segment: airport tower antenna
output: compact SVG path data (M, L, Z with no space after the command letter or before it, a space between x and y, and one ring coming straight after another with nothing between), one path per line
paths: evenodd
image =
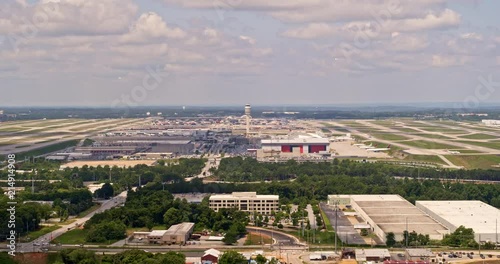
M251 106L250 104L246 104L245 106L245 110L246 126L246 137L249 138L250 136L250 129L251 115Z

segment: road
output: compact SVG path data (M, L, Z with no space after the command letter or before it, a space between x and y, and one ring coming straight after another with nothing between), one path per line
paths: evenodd
M278 245L284 247L304 247L305 245L301 243L300 242L297 238L291 235L282 232L254 227L246 227L247 231L250 232L260 233L273 238L273 245Z
M92 216L96 214L120 205L124 203L126 199L127 195L127 191L123 191L123 192L109 200L103 203L99 208L95 210L83 217L78 219L77 221L67 225L64 225L60 228L52 232L42 236L29 243L20 243L20 250L26 252L34 252L38 251L43 243L50 243L50 241L58 237L77 226L81 226L85 224ZM40 246L34 246L34 244L40 244Z
M312 229L316 229L317 227L315 216L312 208L311 204L308 204L306 207L306 209L308 213L308 218Z
M201 179L211 176L211 173L209 172L210 168L214 167L217 169L220 163L221 159L220 155L214 155L212 156L208 155L207 160L206 164L205 162L205 166L202 170L199 175L191 177L185 179L186 182L190 182L192 180L196 178L200 178Z

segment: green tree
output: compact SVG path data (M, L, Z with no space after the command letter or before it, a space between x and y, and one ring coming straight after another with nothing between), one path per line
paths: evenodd
M163 217L164 218L164 222L167 228L168 228L173 225L181 223L182 219L181 220L181 215L178 209L172 207L166 211Z
M360 235L363 236L368 236L369 233L367 229L363 228L364 229L361 229Z
M65 264L83 264L98 263L95 253L95 252L84 249L63 249L65 250L61 250L60 254L62 259Z
M186 262L186 258L184 254L171 251L170 251L163 255L159 254L158 253L160 259L159 260L161 264L185 264Z
M227 245L231 245L237 242L237 238L238 234L237 231L232 228L225 234L225 235L222 241Z
M393 232L389 232L388 234L387 232L386 239L386 244L388 247L392 247L396 244L395 235Z
M230 250L223 253L220 257L218 261L219 264L244 264L248 263L244 256L236 251L234 251Z
M258 254L255 259L255 260L257 263L258 264L266 264L267 260L265 257L260 254Z

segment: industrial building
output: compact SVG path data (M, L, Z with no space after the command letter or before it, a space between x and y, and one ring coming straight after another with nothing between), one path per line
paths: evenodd
M270 139L261 139L261 148L257 152L257 158L261 158L277 156L288 157L299 157L304 155L317 154L328 154L330 151L330 141L328 138L324 138L316 134L310 133L305 134L292 134L285 137L278 137Z
M167 230L154 230L150 232L135 232L134 235L136 237L146 237L149 243L158 244L183 244L188 241L193 231L194 227L194 223L184 222L184 223L173 225Z
M458 227L462 226L473 229L475 234L475 240L478 242L486 242L488 241L496 243L500 242L500 236L498 235L500 215L500 210L481 201L417 201L416 204L417 207L448 228L451 232L455 231Z
M358 263L364 263L368 261L382 262L383 261L392 259L390 253L388 249L355 249L355 256L357 262L358 260Z
M421 248L409 248L405 250L405 256L406 260L415 261L421 261L434 262L432 261L435 257L435 254L429 249Z
M356 215L361 218L367 224L371 226L371 231L374 233L384 242L386 241L386 235L391 232L395 234L395 240L403 240L403 235L404 231L412 232L414 231L419 234L429 235L430 239L438 240L442 239L444 235L450 233L447 228L430 217L400 196L398 195L328 195L328 205L343 205L348 206L356 211Z
M250 212L256 212L264 214L271 214L272 211L279 211L279 195L257 195L256 192L233 192L232 194L212 195L209 199L209 207L217 212L220 208L235 208L241 211Z

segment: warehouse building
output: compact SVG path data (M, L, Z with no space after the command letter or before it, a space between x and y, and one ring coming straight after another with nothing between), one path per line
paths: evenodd
M371 231L377 235L385 243L387 234L391 232L395 234L395 240L403 240L404 231L412 232L414 231L419 234L429 235L430 239L437 240L442 239L444 235L450 233L447 228L430 217L400 196L398 195L328 195L328 204L333 205L347 205L356 211L357 216L361 218L367 224L371 226Z
M358 260L358 263L364 263L368 261L381 262L388 260L391 260L391 256L389 250L387 249L355 249L355 257L357 262Z
M256 212L264 214L271 214L272 211L279 211L279 195L257 195L256 192L233 192L232 194L212 195L209 199L209 204L210 208L217 212L222 208L235 208L241 211L252 212Z
M445 226L453 233L458 227L462 226L473 229L475 234L475 240L478 242L491 242L498 243L500 239L498 232L500 216L500 210L481 201L417 201L416 206L420 209Z
M194 227L194 223L184 222L184 223L173 225L167 230L153 230L147 234L147 239L149 243L160 244L183 244L188 241L193 231ZM144 232L138 232L137 234L138 236L143 235Z

